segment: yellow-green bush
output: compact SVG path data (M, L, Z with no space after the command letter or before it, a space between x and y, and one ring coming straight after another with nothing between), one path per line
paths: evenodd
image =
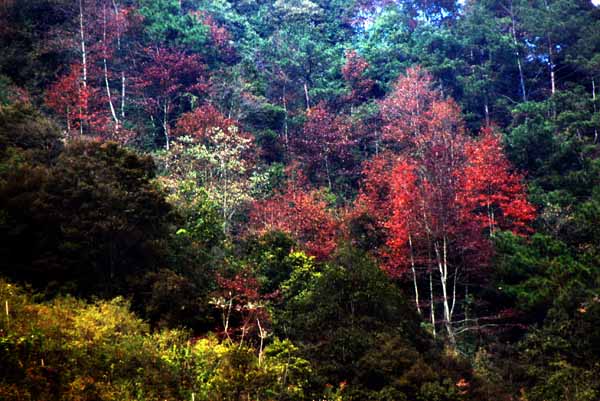
M288 341L275 341L259 356L256 350L231 343L223 343L213 336L191 340L189 333L182 330L169 330L151 333L149 327L129 310L128 302L121 298L88 303L72 298L59 298L50 302L36 302L31 294L11 284L0 280L0 300L2 304L2 316L0 320L0 400L58 400L63 401L106 400L124 401L131 400L199 400L214 401L248 399L273 400L278 399L303 400L311 371L308 362L295 356L297 349Z

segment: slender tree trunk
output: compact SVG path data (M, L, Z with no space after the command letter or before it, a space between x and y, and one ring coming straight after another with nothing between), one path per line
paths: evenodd
M87 89L87 55L85 41L84 25L83 4L83 0L79 0L79 11L80 33L80 41L82 61L82 79L83 87Z
M520 87L523 101L526 102L527 98L524 75L523 70L519 48L516 33L516 24L513 6L513 2L511 0L510 5L509 13L511 18L511 30L513 42L519 74L520 82Z
M169 129L168 124L168 102L165 102L163 109L163 130L165 138L166 144L166 150L169 151L170 149Z
M486 95L484 102L484 107L485 117L486 127L489 127L490 125L490 118L488 100Z
M556 83L555 72L554 57L553 46L549 34L548 37L548 64L550 75L551 93L553 96L556 92Z
M117 24L117 46L120 51L121 48L121 28L119 24ZM119 14L119 7L116 1L112 0L113 7L115 16L115 18L118 22Z
M453 281L452 303L450 311L450 316L453 317L454 315L454 311L456 304L456 292L458 276L458 268L455 268L454 272Z
M442 241L441 248L439 243L435 243L435 249L437 262L440 275L440 282L442 290L443 299L444 321L450 343L453 347L455 343L454 331L452 327L452 316L449 304L448 289L448 273L447 248L447 240L445 236Z
M67 132L70 136L71 127L70 120L70 109L68 105L66 108L66 118L67 128Z
M115 0L112 0L113 7L114 11L115 20L117 21L117 48L120 55L122 56L121 36L122 32L122 28L120 24L119 10L119 6ZM122 65L121 76L121 96L120 115L122 122L125 118L125 108L126 84L125 69Z
M80 135L83 135L83 121L84 111L87 112L87 78L88 80L87 73L88 70L87 65L87 55L85 41L84 25L83 4L83 0L79 0L79 14L80 40L82 63L82 86L79 90L80 106L79 104L80 118ZM84 102L81 100L85 100L85 105Z
M286 83L284 81L283 90L283 94L282 98L284 110L284 137L286 148L286 150L289 150L289 135L288 118L287 97Z
M306 108L307 110L310 109L310 101L308 87L308 85L305 81L304 86L304 91L306 104Z
M230 292L230 297L226 314L225 322L224 327L225 333L228 339L231 340L230 336L229 335L229 325L231 314L233 304L233 300L232 295Z
M121 73L121 119L124 120L125 118L125 107L126 87L126 82L125 73L123 70Z
M330 168L328 159L328 155L326 153L325 159L326 177L327 175L328 186L329 190L332 190L332 183L331 179Z
M435 311L435 307L433 291L433 282L432 273L430 270L429 275L429 280L430 302L430 316L432 327L432 333L434 338L436 338L436 326Z
M84 115L83 104L82 99L84 98L84 94L82 92L82 86L78 84L78 93L79 101L78 103L79 113L78 117L79 121L79 126L80 136L83 136L83 129ZM86 102L87 104L87 100L86 98Z
M422 315L420 304L419 293L417 279L416 270L415 266L414 253L411 234L409 234L408 240L409 238L410 257L412 274L413 278L413 282L415 293L415 302L417 311L419 315Z
M257 316L257 323L259 331L260 342L259 349L259 358L258 363L259 367L261 366L263 355L264 340L266 337L266 332L262 327L260 321L260 320Z
M553 43L551 39L550 32L547 32L548 52L548 63L550 78L551 93L553 96L556 92L556 82L555 73L554 56ZM547 0L544 0L545 7L548 12L550 12L550 8Z
M108 75L107 60L107 45L106 41L107 37L107 25L106 6L104 6L103 11L103 57L104 77L105 85L109 107L112 116L115 123L115 130L118 131L120 123L113 103L112 98Z
M594 114L598 113L597 109L596 98L596 91L595 78L592 78L592 97ZM595 124L594 129L594 143L597 143L598 139L598 128Z

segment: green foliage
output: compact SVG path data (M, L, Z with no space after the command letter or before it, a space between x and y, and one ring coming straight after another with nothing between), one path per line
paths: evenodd
M61 140L61 135L57 126L48 119L43 116L31 106L23 103L17 103L13 105L0 106L0 159L4 171L14 167L14 163L26 162L33 163L50 163L56 158L63 147Z
M342 392L351 399L413 399L421 392L420 387L426 383L434 387L439 379L453 370L435 373L429 366L429 358L423 351L432 345L431 340L419 327L418 318L386 275L367 257L353 250L344 249L333 261L319 268L306 261L295 268L289 280L283 283L284 310L275 316L277 326L285 328L286 332L314 365L320 380L326 383L338 383L347 382L348 388ZM428 397L430 392L425 391L423 396Z
M192 399L210 401L239 400L247 397L265 399L304 400L311 368L307 361L299 357L297 349L289 340L275 340L258 355L255 350L228 343L221 343L213 337L193 340L186 331L172 330L150 333L148 326L129 311L127 302L120 298L88 304L71 298L60 298L48 303L37 303L19 287L0 281L0 299L7 309L8 315L3 313L0 322L0 373L0 395L3 400L115 400L139 400Z
M495 281L499 291L509 297L517 308L526 313L531 314L533 319L544 319L549 308L555 308L574 307L574 303L593 294L593 284L597 278L597 268L587 265L584 259L573 254L565 244L548 236L537 234L533 236L529 242L512 234L502 233L497 236L496 243L498 255Z
M411 38L410 19L398 6L390 5L383 10L376 18L372 24L359 40L358 47L361 53L369 63L371 67L370 75L374 77L382 84L386 85L396 78L410 63L411 50L412 42Z
M190 14L188 9L182 7L182 2L177 0L141 0L139 6L139 13L144 17L144 27L151 41L165 45L177 46L191 49L197 51L201 51L207 45L209 37L209 28L202 21L201 17L196 17Z
M270 232L260 237L251 237L246 240L243 251L254 270L257 274L261 285L261 291L266 294L274 292L280 288L282 284L290 278L291 274L298 269L298 264L302 262L302 256L309 259L303 254L292 251L295 245L294 241L285 234L280 232Z
M170 209L163 196L151 182L154 172L154 165L150 157L141 157L114 144L105 144L80 142L69 144L49 167L26 163L15 166L2 177L0 192L1 206L6 217L2 231L2 273L11 277L31 282L38 288L46 288L51 291L65 290L82 295L101 294L114 295L125 290L128 280L156 268L163 248L161 244L167 231Z

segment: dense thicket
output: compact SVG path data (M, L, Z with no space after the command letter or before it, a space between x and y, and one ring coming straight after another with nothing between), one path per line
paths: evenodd
M0 303L0 398L12 400L184 399L215 400L595 400L599 398L600 352L600 135L600 10L588 0L351 0L236 1L172 0L6 0L0 3L0 270Z

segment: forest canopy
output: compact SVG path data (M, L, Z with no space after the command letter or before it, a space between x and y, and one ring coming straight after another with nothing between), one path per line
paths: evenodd
M596 401L600 397L600 10L591 0L3 0L0 6L0 400L241 400Z

